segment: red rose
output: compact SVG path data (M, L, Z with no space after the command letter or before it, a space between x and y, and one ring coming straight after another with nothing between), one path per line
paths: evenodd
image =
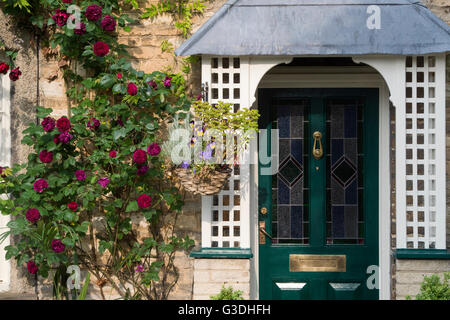
M27 209L26 215L26 219L31 222L34 223L38 221L41 217L40 213L38 209L33 208L28 210Z
M147 160L147 154L144 150L140 149L137 149L133 154L133 161L136 163L140 163L138 164L145 163Z
M58 26L62 27L62 26L66 25L67 21L67 20L69 16L64 10L56 9L56 13L52 16L52 18Z
M9 76L10 80L15 81L17 81L22 73L19 69L19 67L12 69L9 74Z
M121 73L117 73L117 77L118 79L122 79L122 74Z
M71 202L67 205L69 209L73 211L74 213L77 210L78 206L79 206L77 202L71 201L73 202Z
M44 191L45 189L49 187L49 186L46 180L41 178L39 179L37 179L33 185L33 189L37 192L40 193Z
M66 132L70 130L71 126L70 120L66 117L64 116L60 118L59 118L56 123L56 126L60 132Z
M45 117L42 121L41 124L44 130L44 131L49 132L53 131L53 130L55 127L55 120L53 118L49 117Z
M152 143L152 144L148 146L147 151L151 156L157 156L161 151L161 150L160 146L156 143Z
M133 83L129 83L127 89L128 94L132 96L135 96L137 93L137 86Z
M47 150L42 150L39 154L39 158L41 162L45 163L49 163L53 161L53 153L51 152L47 152Z
M150 196L146 194L141 194L137 199L138 206L142 209L144 209L150 206L152 201L151 197Z
M9 65L3 62L0 62L0 74L5 74L7 73L9 69Z
M72 3L72 0L62 0L63 3Z
M35 263L35 262L31 260L27 262L27 271L31 274L36 274L38 272L38 268Z
M109 152L109 157L114 158L118 157L117 156L117 152L114 150L113 150Z
M102 15L102 7L98 5L94 4L92 5L90 5L86 8L85 13L86 18L91 21L96 21L100 19Z
M109 47L107 43L101 41L97 41L93 46L93 50L95 55L99 57L103 57L107 55L109 52Z
M78 35L82 35L86 33L86 25L82 22L80 22L78 26L77 24L74 29L74 33Z

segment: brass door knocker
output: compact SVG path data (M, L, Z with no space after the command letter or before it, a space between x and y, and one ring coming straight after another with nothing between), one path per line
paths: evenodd
M313 151L312 149L313 156L316 160L320 160L323 156L323 148L321 140L322 136L321 132L317 131L313 133L314 142L313 143ZM317 150L317 140L319 143L319 147Z

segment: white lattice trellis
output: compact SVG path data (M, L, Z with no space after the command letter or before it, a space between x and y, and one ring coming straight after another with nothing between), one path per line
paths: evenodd
M240 178L242 174L248 173L248 167L236 165L234 169L228 184L225 187L218 195L202 197L202 247L235 248L249 248L248 211L248 199L242 197L243 183ZM240 109L242 101L241 93L242 79L242 74L241 69L242 59L235 57L214 57L204 56L202 62L202 82L208 86L208 100L213 105L221 101L232 103L235 112Z
M406 58L406 85L405 134L400 134L399 138L405 138L405 159L396 159L396 161L405 161L406 178L404 192L398 192L396 196L405 197L397 201L404 201L405 212L397 210L398 237L397 248L420 248L424 249L433 248L445 249L445 193L445 133L445 60L443 56L415 56ZM403 179L400 175L397 179Z

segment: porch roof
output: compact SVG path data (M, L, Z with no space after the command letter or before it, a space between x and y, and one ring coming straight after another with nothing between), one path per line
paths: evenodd
M181 56L204 54L239 56L252 55L341 55L386 54L417 55L450 51L450 27L438 18L418 0L230 0L193 35L178 48L175 53ZM367 20L371 15L367 11L369 5L378 5L381 11L381 28L377 30L367 28Z

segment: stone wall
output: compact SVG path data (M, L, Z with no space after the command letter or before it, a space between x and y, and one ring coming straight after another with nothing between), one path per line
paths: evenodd
M193 298L195 300L209 300L211 295L217 295L221 290L223 284L225 287L232 286L234 290L239 290L243 292L243 298L248 300L250 296L250 259L196 259L194 263L194 275Z
M439 274L443 279L443 272L450 272L450 260L397 260L396 265L396 298L403 301L409 294L413 300L415 296L419 291L420 287L423 280L424 276L429 276L433 274Z

